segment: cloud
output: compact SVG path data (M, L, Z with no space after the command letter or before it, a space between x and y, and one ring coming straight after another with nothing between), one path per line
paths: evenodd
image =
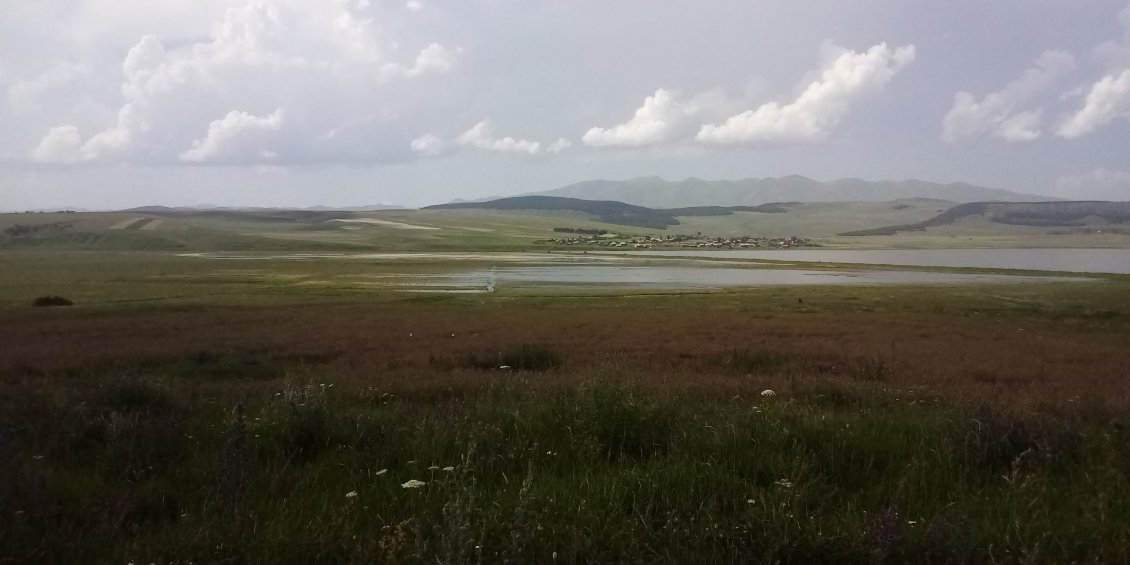
M573 143L567 139L563 138L559 138L547 146L546 147L546 152L550 154L557 154L572 147Z
M455 139L455 143L461 146L472 147L488 151L519 154L536 155L547 153L554 154L561 152L571 146L571 142L563 138L557 140L545 147L541 142L518 139L511 137L497 137L494 132L494 126L487 120L483 120L461 134Z
M419 0L408 0L405 5L408 10L414 12L418 12L424 9L423 3Z
M443 46L436 43L432 43L426 47L418 54L414 63L410 68L398 63L388 63L381 68L384 77L391 77L402 76L413 77L429 73L441 73L449 71L453 66L455 59L455 55Z
M248 140L258 137L257 133L279 131L282 124L282 113L280 109L267 116L261 118L242 111L231 111L224 118L210 122L206 137L195 141L189 149L179 155L181 160L196 162L230 160L234 156L248 152ZM250 154L259 157L268 157L274 154L265 148ZM244 148L241 152L238 147L240 141L243 141Z
M825 139L847 114L857 100L884 87L899 71L915 59L915 49L913 45L890 49L884 42L861 53L845 51L824 68L817 79L808 84L796 99L786 104L771 102L733 116L721 124L705 124L695 137L699 142L719 144L750 143L792 143L815 142Z
M446 147L446 142L438 136L433 134L427 134L412 140L411 145L413 152L426 156L437 156L443 153Z
M687 106L678 100L677 94L661 88L656 91L654 95L646 97L642 106L636 110L633 117L627 122L607 128L594 127L588 130L581 139L584 143L591 146L637 146L654 144L667 141L674 128L692 114Z
M248 0L229 6L204 40L164 42L153 34L142 37L121 61L121 100L112 123L64 123L49 130L32 151L35 159L97 160L114 159L143 163L216 162L235 164L238 155L250 164L261 162L265 151L281 153L291 161L377 160L407 153L403 149L389 154L387 147L404 147L403 129L396 126L423 98L386 94L395 84L445 73L454 67L458 53L432 41L405 57L395 40L377 22L377 10L366 1L308 2L297 0ZM246 133L263 130L280 111L286 115L287 127L271 130L283 137L274 149L252 150L244 145L267 137ZM80 138L77 150L72 145L76 134ZM398 139L400 143L387 144L389 137Z
M1030 141L1041 137L1041 110L1017 111L1057 83L1066 74L1075 68L1074 57L1068 53L1060 51L1046 51L1016 79L999 91L991 93L979 100L969 92L958 92L955 96L953 105L943 120L942 140L952 143L962 140L990 135L1011 142Z
M1091 86L1080 109L1065 118L1057 133L1064 138L1073 139L1087 135L1105 126L1118 119L1130 119L1130 68L1119 73L1107 75Z
M76 127L69 125L52 128L32 152L32 157L35 161L68 163L82 160L81 146L82 142L80 134Z
M1130 200L1130 172L1117 170L1097 169L1088 173L1076 176L1068 176L1057 179L1055 192L1057 196L1070 199L1081 200L1097 200L1126 201Z

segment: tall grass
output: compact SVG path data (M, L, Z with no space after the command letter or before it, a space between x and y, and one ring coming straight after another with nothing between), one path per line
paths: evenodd
M406 395L374 387L363 378L342 379L326 366L266 379L258 363L244 363L249 377L198 379L178 373L128 376L96 371L82 376L35 375L0 380L0 561L23 563L70 562L472 563L727 562L837 563L1126 562L1130 557L1130 439L1124 411L1089 406L1018 413L890 386L878 379L801 380L764 398L752 382L747 394L673 394L625 366L593 373L473 373L476 384L441 394L421 387ZM448 383L469 369L451 368ZM427 483L420 488L403 488L410 479Z

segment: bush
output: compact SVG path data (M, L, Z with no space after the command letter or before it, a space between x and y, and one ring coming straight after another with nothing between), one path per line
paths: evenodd
M31 304L36 307L74 306L74 302L71 300L61 296L55 295L46 295L35 298Z

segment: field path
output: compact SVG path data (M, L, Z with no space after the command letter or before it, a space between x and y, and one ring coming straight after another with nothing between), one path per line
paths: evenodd
M109 227L110 230L124 230L129 228L135 224L142 221L147 220L147 218L130 218L118 222Z

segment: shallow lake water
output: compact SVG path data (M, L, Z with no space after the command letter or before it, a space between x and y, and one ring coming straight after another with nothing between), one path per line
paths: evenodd
M1130 249L941 249L919 250L828 250L818 249L753 251L749 250L688 250L630 252L632 255L775 260L803 262L824 262L916 266L1014 269L1090 273L1130 274Z
M695 289L749 286L823 285L975 284L1030 283L1087 279L1027 275L939 272L885 269L805 269L802 261L834 260L838 262L851 262L837 251L818 251L822 256L800 251L759 252L735 251L691 252L634 252L626 254L512 253L413 253L256 255L214 254L185 254L204 259L260 259L306 261L344 260L365 261L380 265L381 269L372 273L351 275L361 286L419 292L490 292L502 288L530 288L573 287ZM771 266L757 263L759 259L793 260L797 263L784 268L779 262ZM875 256L857 256L856 259L876 260ZM717 261L728 257L733 261Z
M480 269L428 277L426 285L435 288L461 289L479 288L485 290L509 287L550 287L589 286L635 288L715 288L749 286L815 285L955 284L983 284L1029 282L1046 282L1063 278L1004 275L878 270L842 271L788 269L731 268L679 266L546 265Z

